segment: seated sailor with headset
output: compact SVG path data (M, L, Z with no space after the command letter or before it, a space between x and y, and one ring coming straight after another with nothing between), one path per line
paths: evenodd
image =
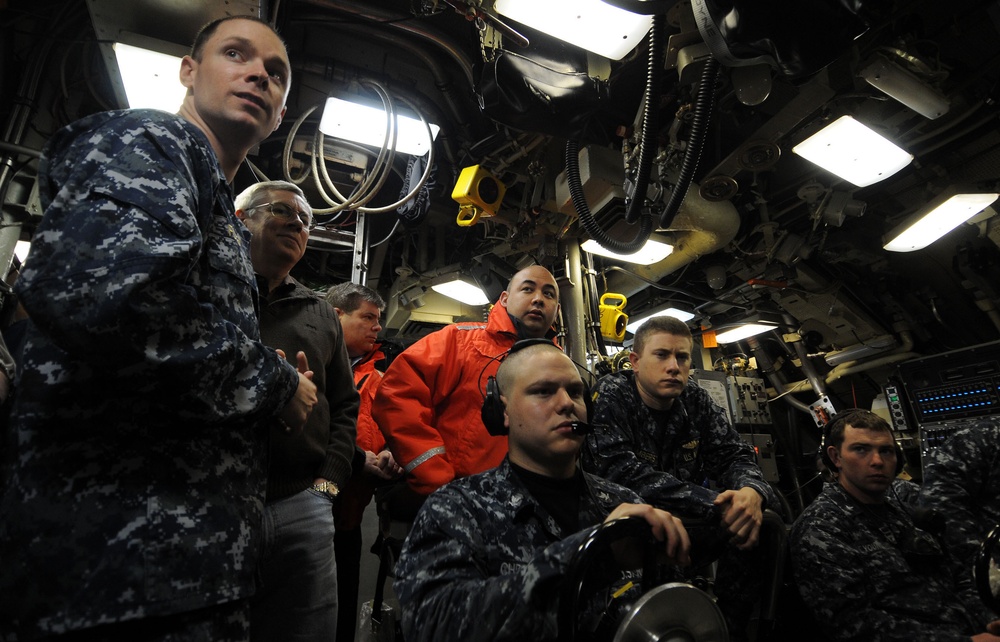
M789 540L793 574L800 593L825 635L834 640L864 640L868 642L925 639L938 641L965 640L1000 642L1000 621L985 608L974 591L969 573L958 565L932 534L915 525L916 484L895 479L904 466L903 455L884 419L867 410L853 409L837 413L826 425L821 455L834 478L794 523Z
M556 640L557 634L558 584L575 552L594 525L627 516L644 517L656 538L664 542L669 561L684 564L689 563L689 541L681 521L666 512L644 504L634 492L582 471L576 462L586 432L589 395L575 364L556 346L544 338L519 341L502 362L496 376L488 381L482 417L491 434L509 434L509 455L497 468L452 482L430 495L421 509L406 540L396 570L395 590L401 603L403 635L408 642L460 640Z

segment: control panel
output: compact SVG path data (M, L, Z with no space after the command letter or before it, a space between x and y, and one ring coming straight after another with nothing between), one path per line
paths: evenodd
M998 341L912 360L898 365L898 379L902 384L902 390L887 385L886 393L893 422L898 430L919 430L921 465L928 452L941 445L957 431L980 420L1000 415L1000 341ZM897 398L898 412L893 402L892 389L901 394ZM903 421L905 428L896 422ZM915 428L908 421L916 424Z
M728 375L718 371L692 370L690 378L706 391L718 405L724 409L730 422L735 425L770 425L772 421L764 379L753 377Z
M762 379L742 376L728 376L729 395L734 424L768 425L772 423L765 383Z
M766 481L774 483L779 482L779 475L775 455L775 445L770 434L756 433L740 433L741 438L753 447L755 452L757 462Z

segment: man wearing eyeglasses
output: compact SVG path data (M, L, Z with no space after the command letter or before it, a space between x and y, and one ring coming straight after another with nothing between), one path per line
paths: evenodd
M263 552L259 565L260 586L251 603L251 639L255 641L286 640L329 640L337 622L337 587L334 548L334 503L351 472L359 401L342 329L335 310L323 298L291 277L289 272L305 254L313 217L300 187L282 180L253 184L235 198L236 214L251 232L250 254L258 285L260 304L260 327L262 342L289 355L303 351L314 374L318 400L303 431L272 430L269 436L269 468L263 526Z

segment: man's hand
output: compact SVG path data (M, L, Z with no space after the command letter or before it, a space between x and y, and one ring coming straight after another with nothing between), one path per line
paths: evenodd
M728 490L719 494L713 503L720 508L722 523L732 535L732 541L739 549L744 550L754 547L758 541L760 528L762 523L762 497L758 492L747 486L737 491Z
M669 513L646 504L632 504L626 503L618 506L605 519L604 524L623 517L642 517L650 525L653 536L659 541L666 543L666 555L668 561L682 566L690 565L690 541L686 530L680 520Z
M366 474L385 480L392 480L397 478L403 473L403 469L397 465L389 450L384 450L377 454L371 451L365 451L365 457L364 470Z
M312 380L313 372L309 368L307 358L304 352L300 351L297 355L297 368L299 375L299 381L295 394L279 415L279 419L283 422L286 432L301 431L317 401L317 389ZM276 351L284 359L285 355L282 350Z

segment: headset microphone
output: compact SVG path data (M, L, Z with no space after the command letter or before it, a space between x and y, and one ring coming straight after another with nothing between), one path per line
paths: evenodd
M579 436L583 436L587 435L591 433L593 429L591 424L585 422L579 421L572 421L571 424L571 430L573 434Z

